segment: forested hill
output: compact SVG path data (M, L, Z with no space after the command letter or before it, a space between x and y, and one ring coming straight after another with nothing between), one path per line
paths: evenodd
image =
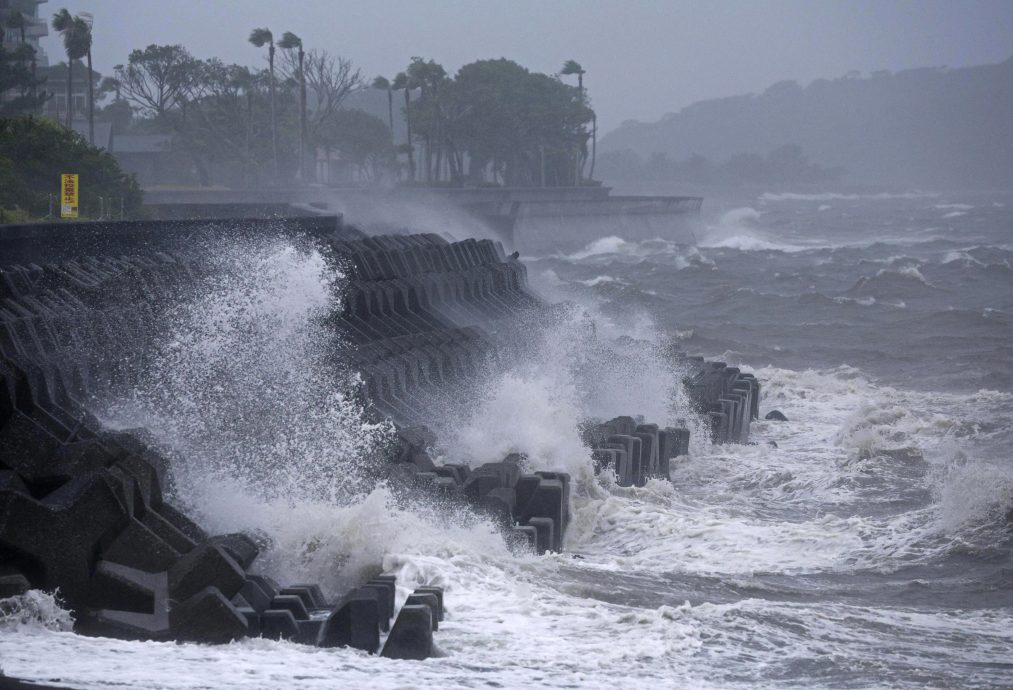
M676 161L698 154L712 160L724 160L739 154L766 154L786 144L797 144L815 165L845 168L847 182L943 188L948 187L1007 188L1013 185L1013 57L1001 64L957 69L925 68L860 77L851 75L836 80L818 80L805 87L789 81L777 83L761 94L702 101L653 123L627 122L601 139L599 153L632 150L644 160L661 153Z

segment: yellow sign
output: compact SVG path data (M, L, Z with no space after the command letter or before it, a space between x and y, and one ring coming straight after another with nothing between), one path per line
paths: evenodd
M61 218L79 218L78 202L79 198L78 189L78 174L61 174Z

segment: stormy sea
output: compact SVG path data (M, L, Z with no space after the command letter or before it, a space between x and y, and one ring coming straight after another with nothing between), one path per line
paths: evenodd
M796 194L771 191L706 199L694 246L606 237L570 254L522 257L534 290L563 305L550 324L530 329L536 356L487 371L479 395L433 402L433 425L446 458L478 465L521 451L534 466L571 472L572 518L563 553L535 556L511 548L492 524L465 511L401 499L391 487L369 481L368 457L390 428L364 415L352 375L316 347L333 301L341 298L341 275L313 250L275 241L224 249L219 274L179 305L135 391L103 401L102 420L114 428L144 426L175 457L173 495L212 531L255 530L272 544L257 563L280 580L315 581L338 593L370 566L445 587L447 614L437 637L438 655L425 661L395 661L355 651L252 638L222 646L113 640L75 635L68 614L51 595L32 591L0 617L0 668L11 677L75 688L297 688L372 687L1000 688L1013 686L1013 195L996 193ZM686 423L693 431L690 456L673 463L671 481L653 479L643 488L619 486L609 475L596 476L580 425L619 414L641 415L660 424ZM750 444L710 445L681 388L681 373L665 355L676 349L753 371L763 387ZM776 408L788 421L763 420Z

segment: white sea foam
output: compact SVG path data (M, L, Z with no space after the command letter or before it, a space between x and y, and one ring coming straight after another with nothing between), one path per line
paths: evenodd
M635 243L629 242L617 236L609 236L592 241L584 248L565 257L570 260L580 260L595 256L609 254L628 253L631 249L635 247Z
M929 286L930 284L921 273L916 265L905 265L895 269L882 269L877 272L877 276L897 275L912 279Z
M417 582L445 586L448 615L435 639L444 656L420 663L392 661L348 650L324 650L257 639L220 647L95 639L31 627L0 636L0 658L8 674L84 687L106 687L112 678L121 687L172 688L275 686L332 687L336 684L388 688L409 686L476 687L487 685L608 688L623 687L626 679L692 687L779 687L786 649L798 663L815 663L830 652L843 669L885 659L899 669L915 664L925 673L945 674L973 659L977 668L961 680L996 685L1013 618L1009 611L930 611L830 602L806 603L764 599L761 572L802 576L846 572L857 567L888 571L899 563L924 562L958 542L963 549L989 519L1010 506L1010 475L999 466L979 477L975 458L933 455L934 444L952 444L968 413L994 408L996 422L1013 404L1010 393L983 391L969 396L908 392L876 384L854 367L840 367L827 371L756 370L765 387L763 409L780 408L790 423L754 422L755 446L698 447L694 457L677 465L672 483L653 481L643 488L620 488L604 480L596 492L576 495L570 548L585 558L513 556L485 523L443 525L388 506L391 499L378 491L357 510L291 513L285 548L299 554L298 534L314 535L314 554L363 550L399 576L399 600ZM864 514L848 511L870 500L869 480L875 478L901 487L915 480L933 488L938 498L921 510ZM691 604L665 583L700 575L749 588L753 595ZM916 444L931 470L922 480L894 475L888 451ZM325 558L300 574L327 570ZM867 432L877 439L870 447L861 435ZM531 402L522 392L516 404ZM813 638L825 641L811 651Z
M467 409L449 409L447 418L435 423L450 459L460 459L473 464L502 460L509 453L525 454L530 467L568 471L585 493L595 493L590 453L580 440L579 425L588 418L607 419L620 415L641 415L647 420L667 427L679 423L699 424L679 383L679 374L661 355L654 323L643 313L637 313L635 322L619 325L602 315L589 313L595 307L576 306L560 315L549 325L532 330L528 335L534 346L528 360L491 373L482 385L483 398Z
M604 284L617 283L626 283L622 280L608 275L600 275L590 279L577 281L580 283L589 287L593 287Z
M759 227L758 222L762 217L762 213L751 207L740 207L724 213L716 224L709 226L699 242L699 246L704 247L737 249L743 251L782 251L787 252L804 251L806 247L778 241Z
M985 264L973 257L966 251L953 250L948 252L943 258L941 262L943 265L956 262L961 263L966 266L985 266Z
M0 633L10 633L26 630L70 631L73 627L73 616L60 606L57 595L37 590L30 590L24 594L6 598L0 598ZM4 656L0 655L0 664Z
M258 528L288 552L291 564L332 569L309 579L338 586L342 562L352 551L322 551L308 515L332 505L325 519L340 519L339 505L354 513L373 488L370 467L391 436L390 424L368 422L355 395L356 377L335 364L335 335L326 328L326 315L340 297L341 275L328 268L317 252L297 249L285 241L265 240L219 248L216 269L167 318L166 346L154 356L135 388L105 402L102 412L105 423L120 427L146 426L154 443L173 459L174 497L214 532ZM287 520L294 512L302 515L306 531L300 543Z

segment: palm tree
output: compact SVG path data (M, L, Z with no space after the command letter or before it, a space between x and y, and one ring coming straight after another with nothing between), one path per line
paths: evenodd
M93 23L93 16L89 13L82 13L77 17L84 25L87 29L87 44L88 48L87 53L88 110L89 132L89 143L94 146L94 84L92 64L92 51L93 35L92 31Z
M585 105L585 93L583 85L583 76L586 72L579 63L571 59L565 62L560 74L569 76L576 74L578 78L578 87L581 105ZM579 186L580 180L580 156L578 155L575 164L575 184ZM594 168L594 154L596 147L596 141L593 140L592 147L592 172ZM595 125L593 135L596 140L596 126Z
M275 72L274 66L275 56L275 45L272 32L266 28L253 29L248 39L250 43L257 47L269 46L268 56L269 58L270 80L271 121L272 135L273 167L275 181L277 183L278 168L277 128L276 113Z
M579 63L573 60L566 60L560 74L568 76L575 74L578 76L578 86L582 102L584 98L583 80L583 76L586 72Z
M300 91L300 124L301 128L300 135L299 167L298 176L300 180L304 179L304 168L306 153L307 131L307 116L306 83L304 68L304 62L305 56L302 39L291 32L285 32L278 46L284 50L298 49L298 56Z
M382 90L386 90L388 97L388 107L389 129L391 134L392 144L393 142L393 116L392 93L393 89L392 84L388 79L382 76L377 76L372 83L373 88Z
M72 127L73 103L73 64L75 60L79 60L90 52L91 40L91 35L87 25L80 17L72 16L65 7L54 15L52 21L52 28L62 35L65 50L68 57L67 108L66 125L68 129Z
M409 166L411 181L414 182L415 178L415 172L414 149L412 144L411 127L410 96L410 91L413 85L405 72L399 72L391 85L392 90L404 89L405 111L407 138L406 146L409 159Z

